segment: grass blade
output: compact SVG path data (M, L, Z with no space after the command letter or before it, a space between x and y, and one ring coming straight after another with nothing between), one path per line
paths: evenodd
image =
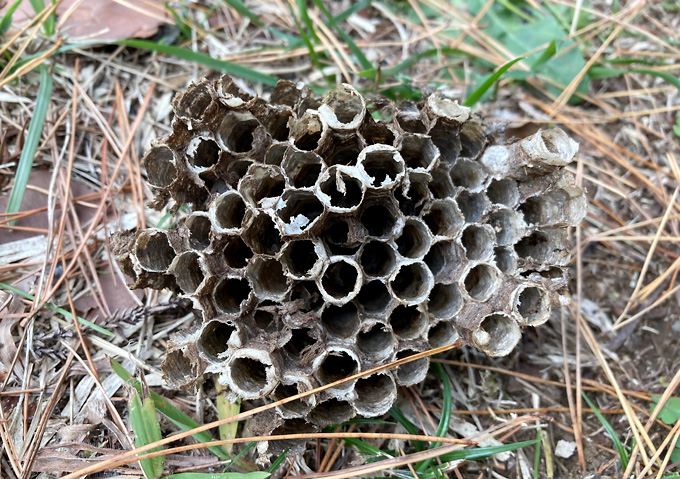
M235 473L197 473L190 472L186 473L179 473L166 476L169 479L265 479L269 477L271 473L265 472Z
M461 55L473 58L470 54L455 48L442 48L438 49L434 49L426 50L410 56L398 64L394 66L380 70L383 77L393 77L417 63L422 59L434 56L440 53L444 56L453 55ZM371 68L359 73L359 76L375 79L377 75L377 69ZM482 62L491 66L493 65L485 61Z
M241 15L248 18L252 22L259 27L271 33L284 41L288 44L290 44L299 40L297 37L290 35L272 27L264 24L259 18L258 16L251 12L241 0L222 0Z
M553 39L548 46L543 52L539 58L532 64L531 69L532 71L536 72L541 66L547 62L557 53L558 49L557 44L555 39Z
M441 461L446 462L465 459L466 460L480 460L485 459L493 455L505 452L509 452L539 443L540 439L526 441L498 446L494 446L470 449L466 449L455 451L442 455L439 457Z
M155 409L162 414L183 431L187 431L199 427L198 423L188 415L168 403L164 398L150 390L150 396L153 401ZM110 363L113 370L119 377L132 386L141 394L142 388L140 382L132 377L128 371L118 362L114 359L110 359ZM206 430L192 435L195 440L202 443L209 443L213 441L213 438ZM210 451L222 460L229 460L230 458L219 446L207 446Z
M13 19L13 15L16 10L19 6L23 0L16 0L7 10L0 21L0 36L2 36L8 31L11 26Z
M79 323L109 337L115 337L115 334L100 326L78 316L76 316ZM0 282L0 287L29 300L34 301L34 296L27 293L10 285ZM56 306L50 303L46 303L45 306L61 315L73 320L73 315L71 312Z
M680 78L669 73L662 71L647 69L638 69L638 68L626 70L617 68L611 68L600 66L592 66L588 72L591 79L604 79L619 76L628 73L637 73L653 75L663 79L679 90L680 90Z
M487 91L511 66L525 58L526 57L518 57L505 64L487 78L467 99L464 103L464 106L472 106L480 100L481 98Z
M581 393L584 399L610 436L619 455L623 469L627 468L629 460L629 456L628 453L618 437L614 429L604 416L600 412L594 403L589 399L585 393Z
M420 434L418 430L408 419L397 405L395 405L390 409L389 413L400 425L406 429L409 434L415 435ZM418 452L423 451L424 449L423 443L420 441L413 441L413 445Z
M214 58L209 55L184 48L171 45L162 45L151 41L134 39L128 39L119 41L114 43L140 49L144 49L173 56L181 59L201 64L212 69L270 86L276 86L278 79L272 76L244 66L228 61L221 60Z
M273 474L280 465L285 459L287 454L290 448L286 448L277 458L270 466L267 471L267 475L272 474Z
M45 20L42 26L44 33L48 36L54 35L55 29L55 14L53 13L45 19ZM29 0L29 4L30 3L36 15L40 14L45 8L45 4L43 0Z
M52 87L52 78L48 68L45 64L40 67L41 73L40 80L40 84L37 95L35 108L29 126L25 143L22 150L18 165L14 183L7 206L6 213L10 214L19 212L23 199L34 160L42 132L49 104L51 99ZM12 221L8 224L14 225L16 221Z
M452 407L452 397L451 384L447 375L442 365L438 363L432 363L432 367L441 380L443 389L443 397L442 410L439 424L435 433L435 436L440 437L445 437L448 433ZM416 467L416 471L423 472L431 465L433 461L432 459L428 459L420 465ZM438 442L434 442L430 444L429 449L438 447L442 444Z
M146 398L142 401L137 391L133 391L130 403L130 419L132 428L135 434L135 447L142 447L162 439L160 427L153 402L150 398ZM145 476L149 479L159 479L163 472L164 455L155 457L139 460ZM162 450L160 446L149 451L154 452Z

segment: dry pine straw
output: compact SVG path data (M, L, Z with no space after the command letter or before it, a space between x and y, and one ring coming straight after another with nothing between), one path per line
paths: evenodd
M678 392L678 355L670 355L677 287L680 208L674 194L680 179L678 139L669 131L679 108L677 91L649 75L634 74L594 83L580 106L565 104L568 93L554 98L547 89L550 78L530 78L540 97L503 80L496 101L480 108L489 117L509 118L507 133L532 131L549 123L561 126L581 143L580 160L574 170L590 193L591 209L587 220L575 231L573 307L565 311L562 335L559 318L522 344L522 352L501 360L480 362L471 352L453 355L454 386L460 406L454 413L488 428L482 412L501 418L510 414L547 414L553 419L552 448L557 437L576 441L579 453L570 461L552 457L562 475L579 468L615 474L612 445L581 401L581 390L595 396L623 439L634 436L641 448L633 454L628 471L655 477L673 439L673 432L648 415L650 393L663 394L662 402ZM4 345L0 413L3 473L27 477L31 464L40 464L39 443L55 447L62 439L57 429L72 431L87 415L87 405L99 406L107 422L95 426L113 449L131 448L124 404L113 397L122 394L105 362L105 355L117 356L144 371L151 385L159 384L158 365L168 331L181 327L170 309L154 319L118 311L122 297L127 308L168 303L164 294L150 294L142 301L116 289L112 296L102 270L122 281L104 242L107 232L126 224L154 224L161 216L143 207L151 196L143 181L138 159L151 138L167 133L169 96L204 71L174 59L121 48L107 51L92 49L52 55L60 43L48 41L33 27L19 33L1 48L19 59L21 52L47 50L12 77L0 76L6 92L31 99L35 87L30 70L48 58L61 66L52 70L55 88L33 175L43 169L51 180L44 186L34 185L27 193L45 202L22 212L18 227L9 228L9 217L0 216L2 244L19 233L47 235L48 253L38 250L18 263L0 266L0 280L30 291L37 299L20 306L4 317L0 331ZM369 9L375 32L353 27L357 43L369 56L376 52L389 65L398 63L403 51L410 53L436 45L455 46L500 66L512 55L477 27L481 16L459 11L434 0L409 5L439 11L446 21L468 25L455 41L442 35L443 23L391 16L389 10ZM625 3L617 15L596 2L581 9L593 15L597 22L572 34L591 60L610 56L679 59L677 18L660 17L661 11ZM263 32L224 6L218 6L210 30L197 29L195 40L186 44L219 57L306 81L319 81L319 73L309 65L305 49L251 53L247 50L272 43ZM32 104L4 102L0 108L3 192L9 192L12 164L19 156L11 147L21 138L30 117ZM320 27L318 53L332 52L333 75L350 78L361 69L333 31ZM92 297L101 325L126 334L127 341L96 336L70 319L43 307L48 303L58 304L74 315L96 318L83 298ZM409 392L420 421L436 423L439 412L436 387ZM260 21L280 29L295 31L288 8L275 2L262 2ZM180 392L173 400L202 420L214 417L210 406ZM416 85L426 85L441 67L425 60L408 72ZM536 415L509 420L502 429L487 432L508 441L518 440L516 425L535 421ZM505 384L510 403L497 402L493 383ZM187 7L193 25L200 25L201 6ZM447 81L452 93L463 96L463 79ZM25 362L26 351L60 351ZM89 192L74 194L75 184L87 184ZM310 21L320 25L323 14L311 12ZM611 333L602 321L603 316L614 323ZM428 406L420 407L420 395L428 395ZM546 406L532 404L532 392ZM387 466L406 465L397 458ZM41 191L52 190L50 201ZM551 0L553 7L568 2ZM515 472L498 468L505 476ZM529 68L521 61L516 69Z

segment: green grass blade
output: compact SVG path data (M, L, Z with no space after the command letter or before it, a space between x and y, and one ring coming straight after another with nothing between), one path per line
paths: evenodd
M80 317L76 316L78 322L100 333L110 337L115 337L116 335L102 327ZM5 283L0 282L0 287L12 292L29 300L34 301L34 296ZM45 306L54 311L72 320L73 320L73 315L71 312L56 306L50 303L46 303Z
M286 448L277 458L270 466L267 471L267 474L273 474L284 460L285 460L287 454L290 448Z
M525 58L526 57L518 57L505 64L492 74L468 97L464 103L464 106L472 106L480 100L481 98L487 91L511 66Z
M589 399L585 393L581 393L584 399L610 436L619 455L621 462L622 468L626 469L628 465L629 459L628 453L618 437L614 429L604 416L600 412L594 403Z
M409 434L416 435L420 434L420 431L411 423L398 406L395 405L390 409L389 413L400 425L406 429ZM413 441L413 445L418 452L423 451L424 449L423 443L420 441Z
M192 35L192 28L178 12L170 4L166 2L165 6L169 13L173 16L175 20L175 24L179 30L182 38L187 40L191 39Z
M178 58L203 65L212 69L270 86L276 86L278 79L270 75L258 71L232 62L216 59L206 54L195 52L189 49L184 48L171 45L163 45L145 40L130 39L114 42L114 43L140 49L144 49L173 56Z
M341 29L337 21L330 13L324 4L323 0L311 0L326 16L332 28L335 29L359 61L363 69L365 70L373 68L372 64L365 56L359 47L355 43L348 34Z
M541 452L541 443L537 442L535 449L534 462L533 479L539 479L539 472ZM541 431L539 427L536 432L536 439L538 442L541 438Z
M300 13L300 19L306 26L310 33L309 32L308 38L313 38L315 42L318 42L319 40L316 34L314 26L309 17L307 9L307 0L296 0L296 4Z
M344 438L345 443L352 446L356 447L359 451L361 453L368 456L387 457L390 456L380 449L359 439L353 438Z
M443 48L439 49L434 49L426 50L410 56L398 64L391 67L382 69L380 74L384 77L393 77L417 63L422 59L434 56L441 53L442 56L455 55L460 55L473 58L470 54L455 48ZM377 73L377 69L371 68L359 73L359 76L375 79ZM493 66L490 62L482 61L484 65Z
M309 34L305 30L296 15L291 4L287 2L290 13L297 27L303 42L309 52L310 58L314 66L321 72L323 72L323 66L321 63L315 50ZM306 11L306 4L303 3L302 7L298 6L304 21L306 16L306 22L309 22L308 26L311 30L315 38L314 30ZM331 84L331 80L328 76L324 75L324 77L329 85Z
M536 72L541 66L547 62L557 53L558 49L557 45L556 40L552 40L548 46L543 52L539 58L532 64L531 69L532 71Z
M517 450L537 443L541 440L538 439L498 446L494 446L470 449L466 449L455 451L439 456L442 462L448 462L458 460L482 460L496 454Z
M162 438L160 427L153 402L150 398L145 398L143 402L137 392L133 391L130 403L130 419L132 428L135 434L135 447L142 447L152 443L158 441ZM145 476L149 479L159 479L163 471L164 456L163 455L151 458L141 459L140 463ZM162 450L160 446L147 451L154 452Z
M189 431L200 426L196 421L186 414L173 406L162 397L154 392L150 390L150 396L153 401L156 410L166 417L174 424L183 431ZM132 386L141 394L142 388L140 382L132 377L128 371L118 362L114 359L110 359L110 363L113 370L119 377ZM209 443L213 441L213 438L206 430L192 435L195 440L201 443ZM208 446L207 448L214 454L222 460L228 460L231 458L218 446Z
M288 44L290 44L299 40L300 39L265 24L260 20L258 16L251 12L241 0L222 0L241 15L248 18L252 22L259 27L264 29L283 40Z
M29 125L25 143L24 143L16 173L15 180L8 203L6 211L8 214L20 212L21 206L36 153L42 133L48 107L51 99L52 87L52 78L47 65L41 65L40 85L38 91L34 111ZM13 225L16 221L11 221L9 225Z
M443 397L442 410L439 424L435 433L435 436L440 437L445 437L448 433L452 407L452 395L451 384L445 370L441 364L437 363L432 363L432 368L439 377L442 383L443 393ZM429 468L433 461L433 459L428 459L416 467L416 471L423 472ZM429 449L438 447L442 444L438 442L434 442L430 444Z
M23 0L16 0L7 10L0 21L0 36L2 36L8 31L11 26L13 19L13 15L16 10L19 6Z
M271 473L265 472L235 473L196 473L191 472L187 473L179 473L166 476L167 479L265 479L269 477Z
M55 16L53 12L45 20L42 27L44 32L47 36L53 35L55 31ZM46 8L43 0L29 0L30 3L36 15L42 12Z
M359 12L367 7L371 4L372 0L361 0L361 1L354 3L348 8L344 11L332 18L337 22L340 22L345 20L355 13ZM295 42L290 44L289 47L290 49L299 47L303 45L303 39L299 39ZM331 27L330 22L326 22L326 26Z
M603 79L620 76L627 73L637 73L653 75L663 79L679 90L680 90L680 78L667 72L648 69L640 69L636 68L627 70L615 68L611 68L600 66L592 66L588 72L591 79Z

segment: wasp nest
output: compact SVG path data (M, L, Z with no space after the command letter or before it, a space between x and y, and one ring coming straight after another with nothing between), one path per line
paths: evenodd
M434 93L421 103L374 103L369 113L363 96L346 84L319 99L304 85L280 81L268 101L245 94L226 76L216 81L202 80L175 98L173 132L149 150L143 161L160 206L172 198L175 205L191 204L192 212L171 229L147 229L131 233L119 257L127 273L134 278L134 287L169 288L194 301L203 321L171 344L163 368L171 386L187 387L204 373L214 373L234 398L278 400L430 348L460 341L493 356L505 356L519 343L522 327L544 324L567 284L566 267L569 257L567 227L579 224L586 211L586 198L564 167L574 159L578 145L559 129L544 130L515 143L491 145L480 118L455 102ZM429 360L421 359L279 407L273 427L282 432L339 423L357 415L368 417L383 415L395 401L398 385L409 386L424 380Z

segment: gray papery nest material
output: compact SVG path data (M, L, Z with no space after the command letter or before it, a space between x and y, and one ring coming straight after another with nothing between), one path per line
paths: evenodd
M171 342L163 367L169 386L189 388L205 373L214 373L232 398L278 400L428 349L461 340L491 356L506 356L519 342L522 328L542 325L548 318L553 304L564 302L569 254L567 227L578 225L587 211L586 197L564 166L572 162L579 146L560 129L544 130L511 144L491 144L480 117L458 103L434 93L421 103L381 101L373 115L367 111L365 98L347 84L318 99L306 86L281 80L268 101L247 95L226 76L214 81L200 80L174 99L173 133L156 143L143 157L149 183L157 192L156 207L172 198L175 205L190 204L192 212L169 230L150 228L119 236L118 258L136 287L169 288L190 299L202 314L201 324ZM398 387L421 383L428 370L428 359L422 359L280 406L269 427L277 433L309 431L358 416L373 417L386 413L395 401Z

